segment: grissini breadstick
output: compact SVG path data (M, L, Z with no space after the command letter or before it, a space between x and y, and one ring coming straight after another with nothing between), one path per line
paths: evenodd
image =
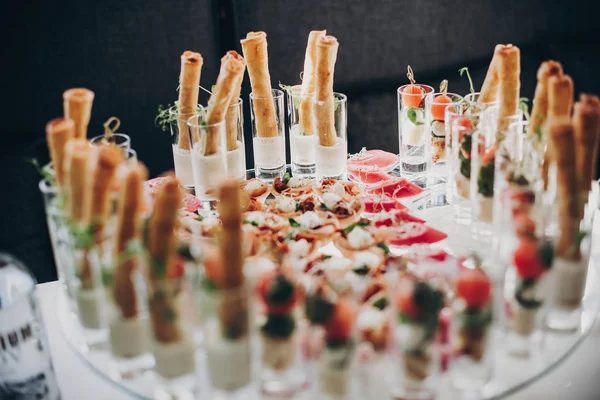
M596 167L599 140L600 138L600 100L597 96L585 94L581 94L579 102L575 103L573 118L576 160L576 171L578 178L580 198L584 205L587 200Z
M116 235L113 259L118 261L115 267L112 289L115 301L121 310L122 316L126 319L135 317L138 312L137 298L132 275L133 271L138 267L139 255L135 255L124 260L120 260L130 242L140 239L141 211L143 207L144 197L144 182L147 177L147 169L140 163L128 169L120 192L117 219Z
M241 85L241 79L243 76L245 65L243 58L239 58L232 54L228 53L221 59L221 66L217 81L210 97L206 120L208 126L206 145L204 155L210 155L218 152L219 136L219 132L218 127L210 126L224 121L230 103L239 82Z
M558 212L560 232L557 250L557 254L563 257L579 259L579 249L573 250L579 225L578 221L579 211L579 204L577 196L577 178L575 166L575 151L573 127L569 116L554 116L548 118L545 127L549 136L549 150L552 154L552 158L556 163Z
M56 184L60 188L62 187L65 181L64 172L64 165L66 145L68 141L75 137L74 121L63 118L56 118L47 123L46 128L46 138L50 153L50 158L52 162L55 173Z
M530 137L535 136L540 129L542 124L548 113L548 81L550 77L563 75L561 64L552 60L542 62L537 72L537 83L534 96L530 121L528 125L528 133Z
M177 342L182 336L182 331L179 322L178 307L176 294L172 284L168 279L170 275L169 270L172 266L174 261L176 240L175 233L178 226L178 211L182 198L177 179L169 177L157 193L153 213L149 220L146 241L146 247L148 251L150 267L149 272L149 283L152 287L149 302L150 318L156 340L163 343Z
M66 207L68 213L73 222L78 223L84 223L86 215L85 211L85 207L89 202L87 198L90 194L89 187L90 183L89 176L89 168L91 148L87 140L83 139L73 139L68 142L66 148L67 158L65 161L65 166L67 181L67 191L68 193Z
M249 32L246 38L241 40L242 50L247 64L254 102L255 114L257 129L257 135L260 137L272 137L277 136L277 123L271 88L271 81L268 67L267 38L266 32Z
M198 101L201 71L203 64L203 57L198 53L190 51L185 51L181 56L180 85L179 90L178 105L179 109L178 130L179 134L178 139L178 147L185 150L190 150L190 141L188 132L187 119L196 113Z
M486 76L482 85L478 99L478 102L483 104L493 102L497 100L498 94L499 81L497 69L498 69L497 65L499 61L498 53L505 45L498 44L496 45L492 59L490 62Z
M75 138L85 138L87 135L87 130L91 115L92 106L95 95L91 90L84 88L74 88L66 90L63 94L63 101L64 117L73 120L75 127Z
M301 89L300 93L301 97L300 105L298 110L300 121L300 131L305 135L313 135L315 129L314 124L313 99L316 81L315 76L317 53L317 42L326 35L326 30L322 31L311 31L309 34L305 56Z
M334 107L333 82L335 65L339 43L335 37L328 35L320 38L317 44L316 82L315 87L315 114L317 131L319 138L319 144L323 146L335 146L337 138L335 130Z
M232 340L246 336L248 329L248 299L243 294L244 277L243 268L244 261L242 252L241 209L241 191L239 181L232 179L228 179L221 186L219 192L219 211L222 223L222 229L219 239L221 253L222 271L221 289L225 289L222 293L221 300L218 305L217 312L219 319L221 331L224 336Z
M570 116L573 102L573 96L574 90L573 85L573 81L569 75L560 75L558 76L553 76L548 79L548 117L553 116Z
M500 91L499 89L500 100L498 120L498 131L503 132L508 128L510 121L507 117L517 114L518 110L520 91L520 51L518 47L509 44L501 48L498 52L497 72L499 81Z
M232 94L229 106L227 110L226 119L227 143L227 150L230 151L237 149L237 145L239 112L237 105L240 99L242 84L244 76L243 70L238 80L234 85L234 90ZM245 59L235 51L229 51L227 54L243 63L245 70L246 63Z

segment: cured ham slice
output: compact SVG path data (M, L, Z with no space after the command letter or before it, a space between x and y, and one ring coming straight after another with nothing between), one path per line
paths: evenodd
M414 244L431 244L445 239L448 235L443 232L437 230L426 226L424 224L415 222L408 222L396 228L392 233L390 244L397 246L410 246Z
M387 212L393 210L405 210L408 208L396 199L374 195L365 195L360 197L360 200L365 204L365 213L378 213L383 211Z
M367 188L367 192L373 194L392 197L397 199L409 197L422 193L423 189L404 178L395 178Z
M376 167L384 171L384 172L393 169L399 160L399 155L381 150L374 149L372 150L367 150L363 149L357 154L353 155L349 158L347 164L349 172L354 168L367 167Z

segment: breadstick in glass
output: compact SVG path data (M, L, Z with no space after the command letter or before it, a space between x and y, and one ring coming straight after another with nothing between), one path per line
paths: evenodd
M500 44L496 45L492 59L490 62L486 76L482 85L478 99L478 103L488 103L496 101L498 96L499 81L498 76L497 67L499 57L498 54L500 50L505 46L503 45Z
M587 202L588 193L591 189L591 183L595 175L597 160L598 148L600 137L600 100L597 96L585 94L581 94L579 102L575 103L573 117L575 145L576 163L576 173L578 178L580 195L583 202Z
M565 74L558 76L553 76L548 79L548 116L570 116L572 107L574 94L573 81L571 77Z
M238 136L238 122L240 117L238 107L236 106L240 98L243 79L244 77L244 72L242 71L237 82L235 82L234 87L229 106L227 110L226 118L227 148L228 151L236 150L238 146L237 140ZM245 70L246 64L245 59L235 51L230 51L226 54L243 63Z
M95 95L91 90L84 88L73 88L66 90L63 94L63 101L64 117L73 120L75 128L75 138L86 138L88 125L90 121L92 106Z
M89 142L84 139L73 139L68 142L66 148L66 159L65 165L66 169L65 173L67 182L66 184L67 190L66 209L73 222L80 223L86 222L85 206L89 203L88 196L91 194L89 189L90 181L90 169L89 171L91 148Z
M317 55L317 42L326 35L326 30L322 31L311 31L309 35L305 56L302 80L300 105L298 110L300 121L300 130L303 135L313 135L314 131L314 110L313 98L315 90L316 81L315 76L315 70Z
M498 127L498 131L502 132L506 130L510 122L507 117L517 114L518 110L520 94L520 51L518 47L509 44L501 48L498 53L498 59L497 70L500 88L499 92L500 98Z
M273 95L271 89L271 81L268 67L267 36L265 32L249 32L246 38L241 40L242 50L247 64L253 98L257 132L258 137L273 137L277 136L277 123L273 101Z
M190 139L188 133L187 119L196 113L198 104L199 90L201 71L203 64L203 57L198 53L187 50L181 56L180 85L179 90L178 105L179 109L178 130L179 134L178 139L178 147L185 150L190 150Z
M319 139L319 144L323 146L335 146L337 139L335 128L334 105L333 85L335 65L339 43L335 37L327 35L320 38L317 44L316 82L315 87L315 110L316 126Z
M47 123L46 128L46 138L50 153L50 158L53 164L53 168L55 172L55 178L57 186L61 188L65 181L65 152L67 142L75 136L74 121L64 118L56 118Z
M530 121L528 125L528 133L532 138L541 128L541 126L548 113L548 81L551 76L560 76L563 72L561 64L552 60L542 62L537 72L537 83L534 96Z

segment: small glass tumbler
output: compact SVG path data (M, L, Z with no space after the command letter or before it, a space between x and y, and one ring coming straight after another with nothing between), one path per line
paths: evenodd
M435 91L431 86L423 85L415 85L409 84L397 88L398 107L399 146L400 150L399 154L401 161L401 174L411 181L425 184L425 180L427 169L427 156L426 151L428 136L428 131L426 127L425 102L425 96ZM417 93L414 93L414 87L418 88Z
M297 85L286 91L287 95L287 106L289 125L289 130L288 132L290 145L292 174L295 176L311 178L315 176L315 172L316 130L315 124L313 95L309 94L301 95L301 85Z
M165 279L158 279L148 276L146 286L146 291L139 296L146 294L151 328L150 347L155 359L154 371L157 376L154 398L170 398L193 399L197 395L198 389L196 373L197 351L193 337L194 321L194 304L190 286L184 277L177 277Z
M316 146L315 151L315 157L316 179L319 181L325 179L332 179L345 180L347 176L347 156L348 152L347 139L347 99L346 95L339 93L333 93L333 101L327 102L320 102L314 101L314 111L316 128L318 137L315 141Z
M447 123L451 127L451 120L446 121L446 111L457 113L462 111L463 98L457 94L451 93L431 93L426 95L425 100L425 110L426 130L428 138L427 144L428 180L430 185L445 181L447 177L446 137Z
M71 285L73 281L70 277L74 275L73 256L66 213L64 209L64 200L59 191L58 187L52 184L47 179L42 179L39 183L39 188L43 196L50 239L57 271L58 279L70 300L74 300L74 291ZM69 305L75 305L71 301Z
M210 391L209 398L230 399L245 399L249 397L249 391L251 387L253 365L252 356L252 330L250 324L250 317L252 306L250 299L250 291L246 285L230 289L219 289L212 285L204 285L199 289L203 307L204 349L206 353L206 370L208 374L208 387Z
M240 97L237 102L234 102L229 106L226 117L227 168L227 175L231 177L244 180L246 177L246 163L244 133L243 110L243 101Z
M479 130L483 111L478 105L466 107L463 113L457 113L447 109L446 113L447 143L449 150L448 158L449 172L447 197L451 198L454 209L455 221L460 224L469 224L471 220L470 190L471 182L471 155L472 137Z
M253 93L250 93L250 104L253 144L253 149L256 178L269 182L273 181L275 177L283 177L286 167L285 121L284 116L284 98L283 91L276 89L272 89L272 96L269 98L256 98Z
M478 92L474 92L476 93L471 93L463 97L466 104L470 107L477 106L484 110L484 111L488 109L489 108L498 106L498 101L485 102L481 102L479 101L479 97L480 93Z
M103 269L103 283L105 287L108 313L109 337L109 346L112 357L109 361L111 372L117 379L133 379L150 370L154 367L154 359L150 352L150 338L148 312L146 300L147 294L143 275L139 270L141 257L139 256L129 257L113 267Z
M203 207L207 210L214 210L216 207L217 193L217 186L227 177L227 166L225 128L225 121L209 125L205 122L203 113L192 116L188 119L189 135L192 148L191 152L192 156L192 168L195 190L195 195L202 201Z
M125 134L119 133L112 133L109 135L102 135L94 137L90 140L90 144L94 146L105 146L107 145L116 147L122 151L124 158L126 158L131 147L131 140L129 136Z
M172 142L172 147L175 175L181 185L190 190L194 188L194 179L192 166L191 145L189 138L189 129L187 123L190 118L195 115L194 113L184 114L179 113L177 106L174 106L168 109Z

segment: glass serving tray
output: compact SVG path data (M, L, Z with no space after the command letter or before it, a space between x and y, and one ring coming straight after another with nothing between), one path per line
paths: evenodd
M579 329L570 333L546 331L536 333L541 347L533 352L529 358L521 358L512 356L506 352L504 335L499 331L495 331L492 336L492 346L495 352L494 363L494 378L484 388L482 399L487 400L504 398L527 387L557 367L567 358L576 351L581 342L587 337L600 311L600 278L598 274L599 265L598 254L592 254L582 308L581 324ZM68 301L64 292L60 291L58 297L58 314L62 331L71 348L97 376L115 386L134 399L153 399L157 377L151 370L130 379L118 378L111 367L108 349L90 349L86 343L84 333L74 313L70 310ZM431 225L448 233L448 238L433 245L454 253L481 246L471 239L470 230L463 225L458 227L453 221L452 207L447 204L442 188L437 185L404 202L418 215ZM382 374L389 368L390 358L369 366L369 382L374 383L381 381L381 385L386 385ZM439 399L448 400L459 398L459 394L453 388L447 376L442 376ZM198 349L198 369L199 382L203 381L206 375L202 370L202 349ZM248 399L266 398L257 390L249 395ZM308 392L297 399L315 399L315 393ZM593 233L592 238L596 242L600 233L597 228ZM248 179L253 177L253 170L247 170ZM395 252L400 250L391 248Z

